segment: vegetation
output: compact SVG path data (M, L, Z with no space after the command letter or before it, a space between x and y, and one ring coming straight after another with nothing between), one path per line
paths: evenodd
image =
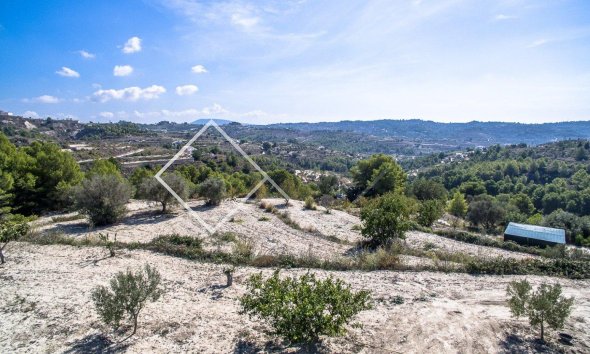
M140 185L137 193L140 198L157 202L162 205L162 213L167 213L169 205L177 203L176 198L156 179L152 177L144 178ZM173 173L171 174L166 174L162 175L162 179L180 198L184 200L188 197L189 193L187 181L179 175Z
M5 258L3 252L7 244L12 241L16 241L23 236L28 232L30 228L27 222L30 221L20 215L7 215L0 217L0 264L5 264Z
M499 203L492 199L480 198L470 203L467 214L467 219L475 226L483 226L485 230L492 231L496 228L497 225L505 220L506 212Z
M53 210L57 210L65 205L66 201L64 197L69 189L82 181L83 175L77 163L69 153L62 151L58 145L52 143L35 141L28 146L17 148L0 132L0 214L12 212L28 215Z
M456 191L451 200L449 205L448 210L450 214L460 218L462 218L466 216L468 206L466 201L462 193L458 191Z
M225 183L222 179L216 178L207 178L199 187L199 195L205 198L208 205L219 205L226 195L226 187Z
M380 195L390 192L403 192L404 190L407 177L405 173L402 169L392 157L382 154L378 154L370 157L369 159L361 160L352 168L350 172L353 178L354 184L354 188L351 195L349 195L349 199L354 199L362 193L368 197Z
M371 308L370 299L370 294L366 291L353 292L350 287L340 280L330 277L324 280L318 280L313 273L308 273L298 278L292 277L281 279L278 270L269 278L264 280L261 273L252 275L247 282L248 293L241 298L242 313L267 321L277 335L281 336L293 343L302 343L317 342L322 335L331 336L342 335L345 331L344 327L358 312Z
M444 206L442 202L438 200L426 200L421 203L419 207L417 220L420 225L427 227L429 227L444 214Z
M317 206L313 197L309 196L305 199L304 207L305 209L312 210L316 210L317 208Z
M412 209L410 200L402 194L391 192L368 202L361 210L360 218L363 223L361 232L363 236L369 239L372 245L385 245L390 244L397 239L405 239L405 233L410 227L410 216Z
M472 223L491 229L512 221L539 224L554 227L565 227L567 231L567 242L590 246L590 181L590 164L582 152L590 153L590 145L587 141L571 140L531 147L521 144L504 147L494 146L468 153L469 160L463 159L450 163L438 164L445 156L432 156L419 174L419 179L425 178L442 183L446 189L454 193L454 200L458 192L463 193L470 204L476 203L470 210L477 210L472 213ZM452 213L460 217L462 208L457 207ZM477 213L488 207L492 208L490 213ZM457 205L461 203L452 200L451 205Z
M115 329L119 329L121 322L125 316L132 322L133 328L131 335L135 334L137 330L139 314L144 308L148 301L157 301L163 292L160 288L161 277L158 270L146 264L144 268L139 270L134 273L129 270L117 273L110 281L110 289L104 286L100 286L94 289L92 293L92 300L101 319L107 324L111 326Z
M516 317L527 316L532 327L540 327L540 337L544 342L545 324L555 330L563 328L565 321L571 313L574 299L561 296L561 287L559 284L549 285L545 283L541 284L536 291L531 293L532 287L527 280L515 281L510 283L507 289L507 293L509 297L508 304L512 315Z
M88 179L84 180L80 186L76 188L74 195L74 202L75 208L84 214L88 215L90 221L93 225L98 226L113 224L121 219L126 214L126 204L131 196L131 188L128 183L113 175L96 175Z

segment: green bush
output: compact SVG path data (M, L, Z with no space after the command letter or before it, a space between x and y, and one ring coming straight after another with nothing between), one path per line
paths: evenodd
M176 234L172 234L170 235L161 235L152 240L150 243L144 246L153 251L173 256L191 259L201 259L203 256L202 240L198 238L190 236L184 236Z
M11 241L17 240L26 234L27 234L30 228L28 224L28 219L20 215L13 215L9 214L0 218L0 264L4 264L5 260L3 252L7 244Z
M74 198L75 208L88 216L92 224L98 226L111 224L120 220L126 214L126 204L131 196L131 187L115 175L96 175L88 179L84 180L74 193Z
M532 287L527 280L521 281L514 281L510 283L507 289L507 295L510 296L508 303L512 315L516 317L527 316L532 327L540 326L540 338L544 341L545 324L555 330L563 328L566 319L571 313L574 299L561 296L562 291L560 284L550 285L544 283L540 285L536 291L531 293Z
M536 259L524 259L520 260L509 258L497 257L499 258L479 259L472 258L465 263L465 268L467 272L474 274L485 274L508 275L514 274L529 275L535 275L558 276L574 279L586 279L590 278L590 262L584 261L565 259L550 259L546 260Z
M305 200L304 207L305 209L312 210L316 210L317 208L315 201L312 196L308 196Z
M362 207L360 217L363 224L361 232L363 236L369 239L372 244L377 245L384 245L389 244L397 239L401 239L405 238L405 232L409 229L411 225L410 221L411 205L409 198L397 193L389 193L372 200L366 205Z
M342 335L345 331L344 327L359 312L371 308L369 292L365 291L353 292L350 287L340 280L330 277L324 280L317 280L314 274L308 273L298 278L294 277L280 279L278 269L271 278L264 280L261 273L252 275L247 282L248 293L240 299L242 312L267 321L273 329L275 334L283 337L292 343L311 342L317 342L322 335L333 336Z
M199 195L205 198L208 205L219 205L226 195L226 187L225 183L222 179L216 178L209 178L199 185Z
M434 222L439 219L443 215L444 211L444 207L442 202L438 200L426 200L421 203L418 212L418 216L417 220L419 224L425 227L431 227Z
M154 201L160 203L162 206L162 213L166 213L168 205L177 203L176 198L156 179L152 177L144 178L138 189L137 194L139 198ZM188 182L182 176L172 173L174 174L166 174L162 176L162 179L181 199L186 200L189 194Z
M129 320L133 322L133 331L131 335L136 333L138 322L138 317L142 309L144 308L147 301L157 301L163 292L160 288L161 276L155 268L145 265L144 269L140 269L134 273L129 270L117 273L110 281L110 289L101 285L92 291L92 297L98 313L100 317L106 324L111 325L114 329L118 329L122 320L126 315Z

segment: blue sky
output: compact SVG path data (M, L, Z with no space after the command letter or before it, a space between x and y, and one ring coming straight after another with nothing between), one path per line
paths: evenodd
M235 1L165 0L133 1L35 1L13 0L0 2L0 110L31 116L73 117L85 121L116 121L122 119L138 122L187 121L205 117L226 118L251 123L419 118L438 121L490 121L539 122L590 119L590 1L583 0L457 0Z

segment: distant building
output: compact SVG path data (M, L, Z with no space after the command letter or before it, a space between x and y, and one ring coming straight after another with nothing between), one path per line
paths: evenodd
M565 231L566 230L525 224L521 224L510 222L507 227L504 233L504 241L513 241L525 245L538 246L562 244L566 244L565 235Z

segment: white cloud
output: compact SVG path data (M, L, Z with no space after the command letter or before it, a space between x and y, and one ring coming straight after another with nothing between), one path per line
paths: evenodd
M78 52L82 58L87 59L93 59L95 58L95 54L89 52L85 50L79 50Z
M547 39L540 39L531 43L526 47L528 48L532 48L541 46L549 42Z
M134 70L132 66L128 65L116 65L113 70L113 75L116 76L129 76L133 71Z
M157 85L153 85L145 88L135 87L130 87L117 90L118 89L109 89L105 90L101 89L96 91L93 95L95 99L101 102L106 102L112 100L122 100L129 101L146 100L157 99L162 94L166 92L166 89L164 87Z
M250 30L252 29L259 24L260 20L260 18L252 16L249 16L245 14L241 13L235 13L231 15L231 23L236 26L243 28L245 30Z
M190 119L188 120L205 117L208 118L214 115L218 116L229 117L237 116L237 114L233 114L219 104L215 103L211 106L200 109L192 108L184 110L176 111L165 109L154 111L147 111L143 112L134 110L131 115L137 118L146 119ZM115 115L121 119L129 118L130 115L124 111L119 111Z
M107 118L112 118L114 117L114 113L110 112L100 112L99 115L100 117Z
M57 74L64 77L79 78L80 76L80 74L74 70L71 69L67 67L62 67L61 70L56 71L56 75Z
M25 111L22 115L23 117L34 118L38 118L40 117L37 112L33 111Z
M518 17L511 15L499 14L495 16L494 16L493 20L498 21L503 21L508 20L515 19Z
M134 36L134 37L129 38L123 47L122 52L126 54L129 54L141 51L142 48L141 43L141 39L138 37Z
M220 105L216 103L214 103L213 106L203 108L202 113L204 115L222 114L226 114L230 112L224 108Z
M23 99L23 102L28 103L32 103L30 102L36 103L40 103L53 104L57 103L61 101L59 98L49 95L43 95L30 99Z
M182 96L192 95L198 91L198 87L195 85L181 85L183 86L178 86L176 87L176 91L177 95Z
M191 70L194 73L199 74L203 73L207 73L208 71L204 66L199 64L192 67Z

